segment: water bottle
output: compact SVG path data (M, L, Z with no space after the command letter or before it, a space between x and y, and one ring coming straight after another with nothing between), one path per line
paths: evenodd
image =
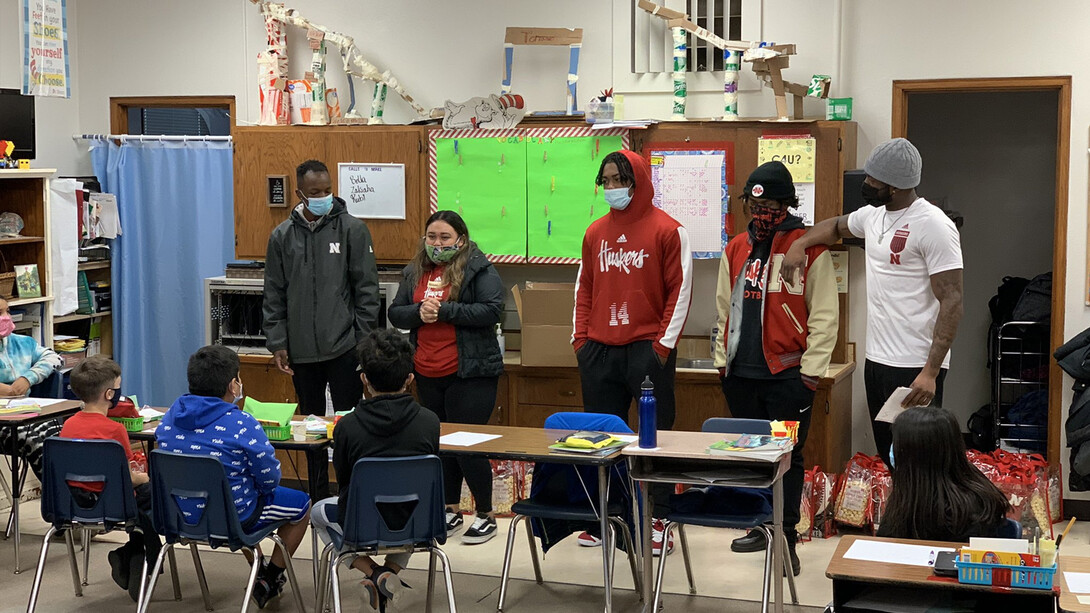
M639 448L657 448L657 429L656 400L653 393L654 384L647 375L641 385L641 394L639 400Z

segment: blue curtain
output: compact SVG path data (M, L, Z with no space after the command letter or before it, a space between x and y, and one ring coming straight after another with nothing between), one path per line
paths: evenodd
M178 396L187 392L186 367L189 356L204 344L204 319L203 278L224 274L225 263L233 259L233 188L232 147L230 142L184 142L134 141L121 144L97 142L91 151L93 167L105 191L116 194L123 235L113 242L112 293L114 358L123 367L122 393L137 395L141 403L168 407Z

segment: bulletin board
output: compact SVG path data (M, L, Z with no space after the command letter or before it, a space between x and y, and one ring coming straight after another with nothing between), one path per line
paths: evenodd
M669 214L687 229L693 258L700 259L719 258L728 240L726 218L729 213L729 185L734 182L734 147L731 141L716 143L655 143L644 150L651 166L652 182L655 189L653 204Z
M458 131L437 131L432 133L429 166L431 189L431 210L453 210L463 217L469 229L471 237L493 262L516 263L525 261L527 240L526 225L526 150L524 130L462 130Z
M534 263L562 263L578 261L581 256L582 241L588 225L608 212L603 191L594 184L602 160L607 154L624 148L624 137L619 135L565 136L571 129L530 129L527 138L527 260Z

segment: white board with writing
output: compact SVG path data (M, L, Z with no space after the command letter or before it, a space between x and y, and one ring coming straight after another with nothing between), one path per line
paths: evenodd
M348 212L355 217L367 219L397 219L404 220L406 216L406 197L405 168L404 164L358 163L338 163L338 196L345 200Z

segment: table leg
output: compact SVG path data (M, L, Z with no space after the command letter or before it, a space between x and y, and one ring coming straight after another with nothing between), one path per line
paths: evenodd
M612 591L610 565L611 549L615 544L610 537L610 528L607 511L608 501L608 467L601 464L598 468L599 510L601 530L603 561L603 572L605 591L605 613L612 613Z
M10 429L10 439L12 442L11 466L12 476L12 505L11 514L13 526L14 547L15 547L14 555L15 565L14 574L21 574L20 559L20 541L19 514L19 504L21 495L22 485L19 479L19 456L17 448L15 444L17 433L14 429Z
M783 507L784 503L782 478L782 474L773 484L773 557L771 578L774 586L774 613L783 613L783 574L784 570L783 523Z
M636 559L637 568L642 570L643 566L643 558L644 554L642 536L642 526L640 510L640 495L639 490L642 488L640 483L630 478L630 490L632 494L632 511L633 525L635 532L632 536L631 542L633 546ZM644 602L644 591L641 585L640 594L640 599Z
M652 605L653 573L652 563L653 559L651 547L651 511L649 495L650 483L642 482L640 490L640 503L643 511L639 518L640 532L640 548L642 552L642 571L643 575L642 582L643 600L646 613Z

